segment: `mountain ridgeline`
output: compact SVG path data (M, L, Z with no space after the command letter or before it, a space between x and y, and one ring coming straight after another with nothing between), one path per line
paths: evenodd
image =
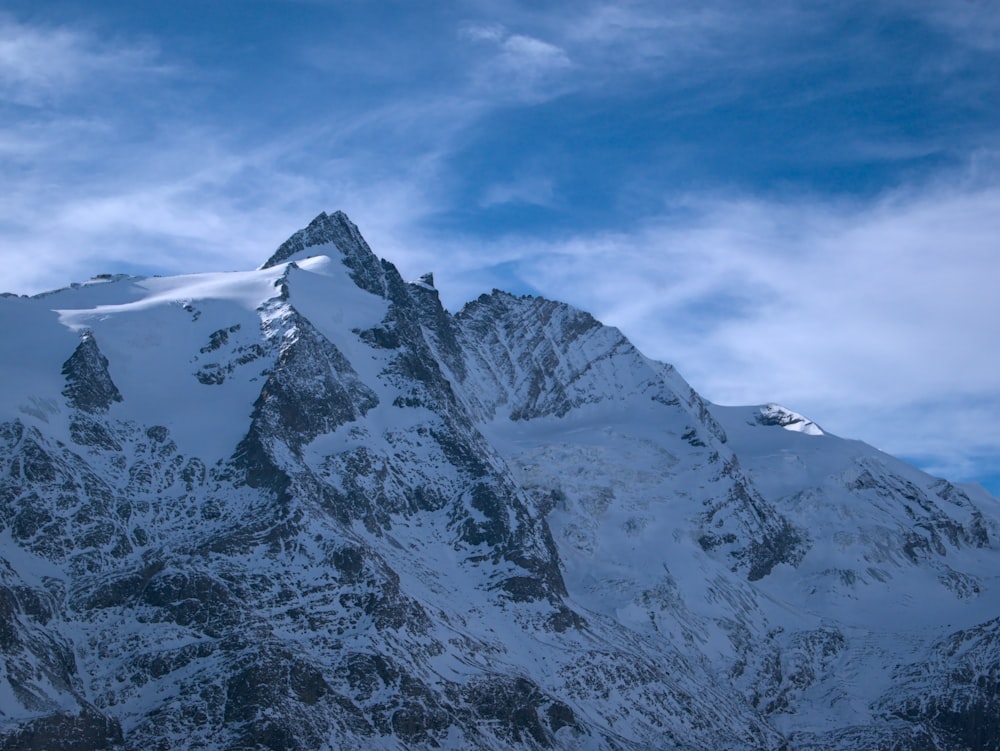
M430 274L410 283L371 251L355 225L341 212L321 215L283 244L261 268L243 272L145 278L107 275L36 297L1 296L0 403L0 750L44 749L665 749L983 751L1000 749L1000 502L982 490L933 478L858 441L841 439L782 406L722 407L703 400L671 366L647 359L618 331L563 303L492 291L452 314L442 307Z

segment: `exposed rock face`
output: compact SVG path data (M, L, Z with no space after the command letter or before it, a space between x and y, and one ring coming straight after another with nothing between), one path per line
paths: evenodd
M88 332L82 336L79 346L63 365L62 372L66 379L66 386L62 393L70 406L87 413L96 414L107 412L113 402L122 402L122 396L112 380L108 371L108 361L101 353L93 336Z
M887 716L904 718L913 722L925 738L936 739L939 746L959 748L993 749L1000 748L1000 619L994 619L970 629L955 632L933 646L931 660L907 666L896 676L900 689L896 695L886 698L879 708ZM941 675L939 666L944 666L945 675Z
M342 211L337 211L329 216L324 212L317 216L306 228L295 233L260 267L266 270L301 254L308 249L332 245L344 266L349 269L351 278L359 288L376 295L384 296L386 292L385 272L387 268L395 273L395 269L381 261L374 255L358 229Z
M0 748L159 749L479 748L486 749L997 749L999 645L995 607L999 517L996 500L926 476L859 443L840 440L784 408L721 408L707 403L669 366L646 359L617 331L562 303L493 291L453 315L442 307L430 274L411 284L372 253L354 225L339 212L320 216L285 243L259 271L219 276L149 301L141 281L116 276L46 296L64 325L85 332L70 352L62 335L40 343L39 361L65 364L10 393L0 426Z

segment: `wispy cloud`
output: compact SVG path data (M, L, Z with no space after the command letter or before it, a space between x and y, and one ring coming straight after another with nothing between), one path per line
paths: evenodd
M482 25L467 25L461 26L461 36L471 42L488 45L492 51L479 59L471 74L474 90L479 96L493 100L540 101L557 95L567 89L566 75L574 66L567 52L557 44L523 33L512 33L499 24Z
M991 369L1000 363L983 322L1000 314L1000 301L990 292L1000 270L994 239L1000 235L1000 189L989 187L964 191L933 188L924 193L891 194L871 205L816 200L785 203L753 199L710 200L702 198L685 207L688 217L668 216L629 234L572 240L522 255L525 276L535 287L556 290L629 330L650 354L692 363L685 368L711 397L722 401L814 398L841 399L849 391L853 402L909 401L932 391L982 393L995 389ZM765 384L781 393L753 392Z
M552 179L541 176L527 176L511 182L493 184L486 188L480 201L480 207L487 208L510 203L519 203L540 206L549 206L553 204L555 193Z
M927 23L952 35L960 44L973 48L993 52L1000 51L1000 3L995 0L965 0L961 2L943 5L933 0L897 0L894 5L906 13L925 19Z
M98 40L91 35L74 29L31 26L0 14L0 100L33 106L48 104L62 97L98 87L109 78L119 79L168 71L158 60L158 50L147 44L116 44Z

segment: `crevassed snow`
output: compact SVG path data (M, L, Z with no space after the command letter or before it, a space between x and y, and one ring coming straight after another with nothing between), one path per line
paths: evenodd
M522 485L552 495L548 519L560 556L571 601L584 612L609 617L646 638L666 644L687 644L724 675L740 657L736 638L745 628L755 650L770 642L785 660L797 659L796 635L820 628L838 629L846 644L816 675L792 714L775 714L775 723L788 733L820 731L871 721L871 704L892 687L892 667L914 661L945 634L995 618L1000 575L990 574L995 551L962 544L917 565L904 554L906 535L916 528L901 500L906 493L927 492L932 499L940 489L935 479L862 443L829 435L798 414L780 407L709 407L728 437L720 451L732 451L756 488L808 538L809 549L800 565L778 564L767 577L751 584L700 547L692 534L695 518L718 498L707 455L678 441L689 417L681 405L670 408L632 395L621 401L579 406L566 415L514 422L500 416L482 425L482 431L507 459ZM979 593L963 597L946 583L952 577L972 576ZM969 524L972 506L942 502L954 524ZM878 483L900 483L904 493L879 489Z

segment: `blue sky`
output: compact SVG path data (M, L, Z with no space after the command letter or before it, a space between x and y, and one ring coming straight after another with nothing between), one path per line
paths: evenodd
M978 480L1000 494L1000 32L1000 2L992 0L845 2L828 9L810 2L417 2L210 0L64 2L6 0L0 14L0 254L8 290L27 294L106 272L165 273L254 267L321 210L345 209L376 249L411 278L431 269L450 310L494 286L566 300L621 328L645 353L675 364L697 389L717 403L781 402L840 435L860 438L951 479Z

